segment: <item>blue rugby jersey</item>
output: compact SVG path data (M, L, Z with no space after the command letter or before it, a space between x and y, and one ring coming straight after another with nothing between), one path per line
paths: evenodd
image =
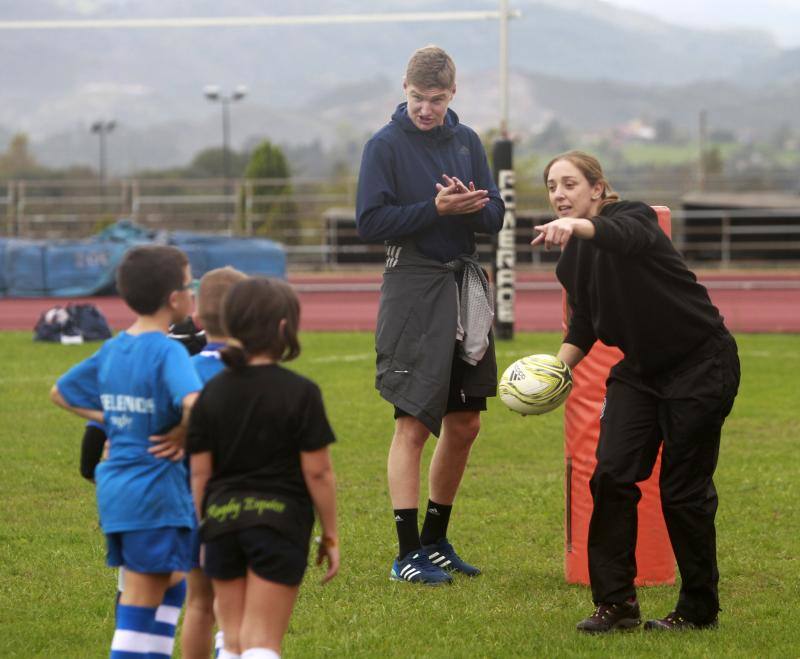
M181 421L183 397L201 389L201 384L184 346L159 332L132 335L122 332L102 346L95 354L72 368L58 380L57 386L65 401L72 406L102 410L110 444L109 457L96 468L97 499L101 526L105 533L150 529L168 526L195 527L195 520L191 496L186 487L186 469L184 462L155 457L147 451L153 445L148 437L164 433Z
M201 352L191 357L191 362L195 369L203 385L204 385L219 372L225 368L225 366L220 357L219 350L224 347L225 343L210 343L205 346Z
M223 343L210 343L205 346L201 352L194 355L190 359L203 386L216 375L226 367L222 360L219 351L226 345ZM185 465L187 469L187 483L191 493L190 457L187 452L185 460Z

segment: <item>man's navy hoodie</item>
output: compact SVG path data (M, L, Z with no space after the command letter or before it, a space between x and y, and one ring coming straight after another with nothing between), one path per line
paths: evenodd
M417 249L430 258L446 262L462 254L472 254L475 249L474 233L496 234L503 225L504 206L489 169L485 152L478 136L473 130L459 123L456 113L448 109L443 125L424 131L417 128L407 114L407 103L398 106L389 123L376 133L364 146L357 193L357 230L362 240L369 242L413 240ZM434 201L437 183L443 183L442 174L460 179L466 185L474 181L475 189L488 189L490 201L482 211L466 215L438 215Z

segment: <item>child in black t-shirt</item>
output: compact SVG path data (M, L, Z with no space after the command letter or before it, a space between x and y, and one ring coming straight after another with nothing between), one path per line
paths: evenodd
M279 280L257 277L233 285L223 302L223 325L231 343L220 352L228 368L209 381L198 398L191 419L186 450L191 454L192 487L205 549L204 569L213 581L219 623L224 633L225 646L219 657L277 658L306 566L315 508L323 531L316 563L328 561L325 583L338 572L339 556L336 522L335 481L328 447L335 439L324 409L320 390L313 382L280 366L278 362L295 358L301 352L298 340L299 302L289 285Z

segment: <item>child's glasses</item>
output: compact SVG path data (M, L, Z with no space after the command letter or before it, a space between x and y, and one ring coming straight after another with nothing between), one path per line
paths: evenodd
M200 283L199 279L193 279L190 283L182 285L178 290L179 291L189 290L193 295L196 295L199 289L199 285Z

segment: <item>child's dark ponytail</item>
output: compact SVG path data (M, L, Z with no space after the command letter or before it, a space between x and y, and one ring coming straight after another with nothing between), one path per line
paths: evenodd
M227 366L235 371L243 370L247 365L247 355L241 344L235 340L229 340L229 344L220 350L220 357Z

